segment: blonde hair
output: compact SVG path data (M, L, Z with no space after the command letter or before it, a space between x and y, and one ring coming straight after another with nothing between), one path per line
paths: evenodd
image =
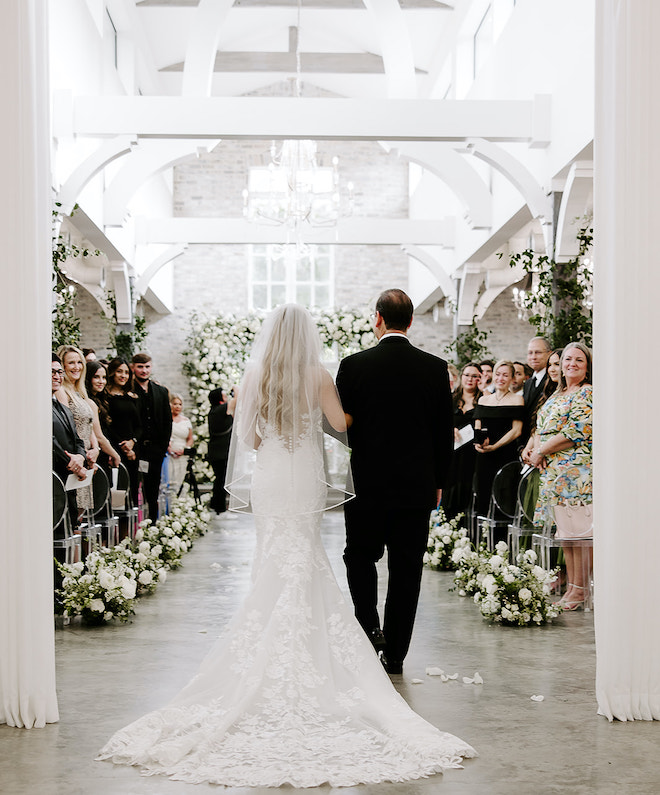
M86 361L81 349L74 346L70 345L63 345L58 348L57 353L61 361L64 370L63 383L63 387L69 395L76 394L87 400L88 396L85 384L86 372ZM78 355L82 363L82 372L76 384L69 378L66 370L65 361L66 355L71 353Z
M515 376L515 368L513 362L505 359L502 359L497 362L493 368L493 376L501 366L507 366L509 369L512 377Z

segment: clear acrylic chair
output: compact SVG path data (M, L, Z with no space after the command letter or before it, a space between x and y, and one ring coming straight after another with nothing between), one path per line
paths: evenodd
M539 565L546 569L551 569L551 552L553 548L581 550L582 572L582 581L585 585L583 594L585 611L592 610L593 604L592 557L593 553L593 524L591 535L587 537L567 538L556 536L556 526L553 514L549 511L541 532L532 533L532 545L538 556ZM554 587L558 593L561 588L558 577Z
M64 536L53 539L53 550L65 549L65 563L70 564L75 562L81 558L81 535L73 532L69 510L67 494L62 481L58 475L52 472L53 526L53 532L62 531Z
M123 463L120 463L118 467L116 489L111 492L112 506L113 513L121 524L125 522L128 536L132 541L134 539L138 524L138 507L134 505L132 500L130 478L128 471Z
M487 526L487 545L489 550L494 549L496 532L507 530L508 525L514 517L516 511L518 488L522 466L519 461L513 461L506 464L496 473L492 486L488 512L486 516L477 516L479 532L483 532L483 527Z
M509 547L511 561L515 562L520 549L520 541L522 537L529 538L537 531L533 523L534 514L538 496L540 474L537 468L526 465L522 469L517 491L517 499L515 512L513 520L507 527L507 543Z
M85 520L79 524L81 531L88 541L90 551L101 546L106 541L108 547L114 546L118 541L118 520L112 513L110 506L110 488L107 476L101 467L97 467L93 475L91 484L92 500L92 506L85 510Z

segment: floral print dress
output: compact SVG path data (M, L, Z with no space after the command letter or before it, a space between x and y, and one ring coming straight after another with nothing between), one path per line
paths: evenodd
M574 443L570 448L546 455L547 467L541 472L539 495L534 521L538 525L543 524L547 507L560 504L577 505L592 504L592 385L585 384L573 393L553 395L540 409L537 420L537 430L540 444L559 433Z

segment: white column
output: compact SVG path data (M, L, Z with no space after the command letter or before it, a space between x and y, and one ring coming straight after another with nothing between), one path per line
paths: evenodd
M0 333L4 382L0 400L3 444L0 501L0 721L16 727L40 727L59 719L55 691L51 484L51 447L52 427L49 380L50 316L50 211L49 126L47 74L47 0L3 0L0 34L0 60L2 115L0 126L0 238L2 242L2 288L0 292Z
M660 74L660 2L656 0L601 0L596 5L595 234L595 492L595 619L597 654L597 697L600 714L621 720L660 719L660 612L657 608L660 558L660 530L658 518L660 423L658 419L660 372L658 365L658 321L660 314L660 267L657 232L660 221L660 94L657 81Z

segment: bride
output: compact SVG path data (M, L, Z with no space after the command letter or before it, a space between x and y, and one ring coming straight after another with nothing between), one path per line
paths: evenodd
M264 323L245 374L236 409L227 482L231 509L253 512L258 536L250 590L241 608L201 665L200 671L168 705L146 715L114 734L97 758L141 767L144 775L162 774L179 781L235 786L345 786L416 779L461 766L462 757L476 756L475 750L455 736L441 732L412 711L395 690L339 588L320 539L321 512L351 498L350 484L335 488L324 470L323 428L341 442L345 437L346 421L331 376L320 363L321 345L314 321L305 308L289 304L274 310Z

